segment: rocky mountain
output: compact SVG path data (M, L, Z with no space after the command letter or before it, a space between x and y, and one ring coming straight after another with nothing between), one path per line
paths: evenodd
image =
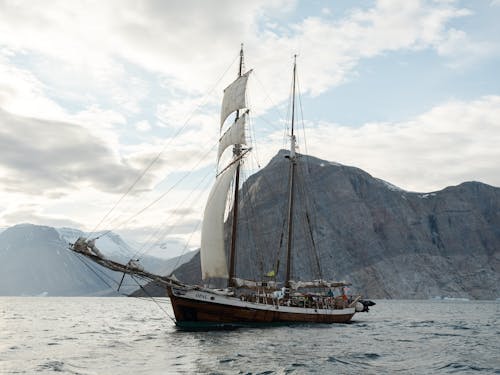
M404 191L357 168L342 165L302 155L297 168L297 182L295 226L292 274L294 279L324 278L352 281L352 289L370 298L425 299L438 296L477 299L495 299L500 297L500 189L478 182L467 182L430 193L420 193ZM241 224L238 231L237 273L239 277L255 279L271 270L278 270L278 279L283 278L286 247L286 217L288 166L285 152L281 151L267 166L249 178L243 186L240 208ZM199 257L194 257L190 262L174 272L181 281L200 281Z
M3 230L0 234L0 295L23 295L34 296L38 295L65 296L116 295L115 288L122 275L105 269L95 264L86 265L77 255L68 250L68 243L85 234L77 229L65 228L57 229L50 227L27 224L21 224ZM133 252L129 245L116 234L112 233L99 239L97 245L105 254L109 258L119 261L128 261ZM187 254L181 259L176 258L168 260L149 257L142 257L141 262L149 271L161 273L168 273L179 264L190 259L193 254ZM121 292L131 292L137 288L137 284L131 280L125 280Z

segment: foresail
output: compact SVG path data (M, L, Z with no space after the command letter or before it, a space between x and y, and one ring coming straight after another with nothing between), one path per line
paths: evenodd
M226 205L227 194L237 166L239 161L230 166L221 174L217 178L215 183L210 192L204 213L201 237L201 261L202 277L204 281L211 278L228 278L228 272L224 244L224 216Z
M219 142L218 156L217 159L218 161L226 148L232 145L239 144L246 144L245 132L245 128L246 120L249 112L245 112L224 134L221 138Z
M252 71L252 69L237 79L230 85L224 90L224 95L222 104L221 115L221 120L220 125L221 129L227 117L233 112L239 109L247 108L246 103L246 91L247 83L249 75Z

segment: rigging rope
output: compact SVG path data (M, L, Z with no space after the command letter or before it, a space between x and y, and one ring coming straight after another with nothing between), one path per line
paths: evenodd
M252 236L252 233L262 233L262 231L257 231L255 227L257 223L251 218L257 218L255 210L255 205L252 199L252 195L249 191L248 177L244 176L246 180L242 187L242 192L241 197L243 210L241 210L242 213L240 217L244 217L242 216L245 215L246 232L249 242L252 242L247 245L251 248L255 249L253 252L249 251L243 253L249 256L253 253L258 256L258 261L260 272L259 277L263 276L265 272L264 267L263 251L259 247L257 241L255 241L256 236ZM257 275L253 274L253 277L255 280ZM253 223L253 228L251 228L251 223ZM241 236L238 236L238 239L241 239ZM245 175L247 174L243 173Z
M194 168L184 175L173 185L169 189L143 208L134 214L126 220L120 224L111 229L104 232L100 237L104 236L108 234L114 230L125 225L151 207L162 199L176 187L192 173L206 158L213 150L217 144L215 144L196 164Z
M141 247L135 252L132 258L139 256L143 256L153 249L157 245L166 237L171 234L175 226L181 221L180 217L178 220L170 224L168 229L164 233L160 234L164 226L166 226L166 220L162 224L158 226L157 230L151 234ZM199 201L201 197L204 193L204 189L199 189L206 181L207 178L212 175L212 171L208 171L203 177L198 184L191 191L186 197L183 201L181 201L173 211L172 215L176 215L179 210L181 210L190 197L191 199L195 190L199 190L198 195L195 196L190 206L192 206ZM156 237L155 241L152 240Z
M185 253L194 234L198 229L202 221L203 220L199 220L196 225L194 229L191 233L180 255L178 256L176 264L174 265L173 270L170 274L171 276L173 273L173 271L175 271L179 265L180 261L181 261L182 257Z
M253 76L260 86L265 95L265 99L270 101L271 105L272 105L271 109L273 109L277 114L279 118L285 118L284 114L280 111L279 106L275 104L275 103L271 98L261 81L259 80L258 75L254 70L253 75ZM257 117L262 119L267 123L276 130L281 130L281 127L276 126L273 122L268 121L263 115L259 115L261 116Z
M322 271L319 256L313 234L313 231L310 219L309 195L308 186L306 179L302 173L301 168L297 168L297 179L302 181L302 183L297 184L299 188L298 187L298 192L303 198L298 200L303 204L303 208L305 215L301 216L302 221L302 225L301 227L303 231L304 244L308 249L311 248L312 253L314 257L317 272L317 276L322 280ZM312 265L310 265L311 274L315 275L315 271ZM302 164L303 168L307 174L308 169L306 164ZM307 238L310 242L311 246L310 248L307 243ZM308 229L306 234L306 228Z
M137 284L144 293L161 309L174 323L176 322L174 317L171 316L156 300L141 284L137 281L133 275L131 275L131 277Z
M111 289L114 290L114 288L102 277L98 273L95 269L84 260L82 255L74 253L76 255L78 260L80 261L92 272L107 286Z
M79 261L80 261L92 272L107 286L111 289L114 290L114 289L104 278L100 276L96 269L86 262L84 256L80 254L74 253ZM132 279L147 296L175 323L175 320L155 299L136 279L133 275L130 275ZM116 291L116 293L126 297L130 297L127 294ZM109 275L105 275L117 284L116 280L113 280ZM134 298L145 299L140 297L136 297Z
M99 227L104 221L116 208L120 203L132 190L137 184L151 168L159 159L166 149L171 143L175 139L179 136L182 131L186 128L189 122L197 111L203 106L207 103L208 98L214 91L238 58L239 58L239 52L232 62L223 73L216 82L216 84L201 98L205 99L193 110L179 130L175 133L173 137L169 138L163 147L161 151L157 154L143 171L139 175L136 179L127 190L111 208L88 235L87 238L88 239L94 234Z
M300 85L299 79L297 74L297 87L300 111L301 117L301 121L303 133L304 151L305 155L309 155L306 138L306 132L305 127L303 110L302 103L302 99ZM307 158L306 163L307 168L309 168L309 161Z

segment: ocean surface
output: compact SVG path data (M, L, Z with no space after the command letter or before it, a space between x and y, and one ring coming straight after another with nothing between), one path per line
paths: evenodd
M158 304L148 300L129 298L0 297L0 374L51 374L55 372L67 374L334 374L500 374L500 302L456 301L378 301L369 313L358 313L351 324L282 326L262 328L247 328L228 331L189 332L177 330L171 318L172 312L168 299L158 299Z

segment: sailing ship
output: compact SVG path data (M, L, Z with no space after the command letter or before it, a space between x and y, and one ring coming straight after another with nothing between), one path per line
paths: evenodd
M246 141L245 130L250 110L247 103L247 83L252 70L244 72L243 45L240 51L238 77L224 91L220 121L220 131L227 128L220 138L217 159L218 172L205 206L201 237L201 272L205 285L189 285L181 282L173 276L160 276L149 273L132 261L125 265L111 261L102 256L92 241L80 237L71 247L72 250L85 255L105 267L127 274L132 274L164 285L171 302L177 326L188 328L287 323L345 323L350 321L356 312L367 311L374 302L363 300L360 296L346 295L347 282L318 279L309 281L295 281L292 276L292 265L294 218L294 200L296 188L296 171L299 161L295 131L296 57L294 59L291 109L290 146L286 156L288 160L288 181L286 215L287 221L286 263L283 281L264 275L262 280L249 280L237 276L235 270L237 248L240 171L243 161L251 150ZM230 236L225 235L225 218L227 210L228 195L232 195L232 200ZM227 165L220 166L222 155L229 147L233 148L232 157ZM229 126L223 126L233 113L235 118ZM214 288L215 282L224 282L224 287ZM227 252L225 237L229 237L230 245ZM232 186L235 190L229 194Z

